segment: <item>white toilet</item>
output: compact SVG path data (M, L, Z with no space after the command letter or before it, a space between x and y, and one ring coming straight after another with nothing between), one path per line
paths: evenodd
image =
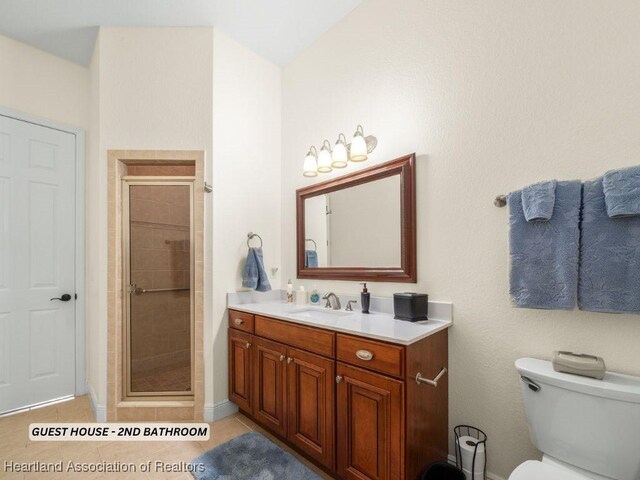
M532 441L537 448L543 452L542 462L528 461L518 466L510 476L508 480L610 480L640 480L640 377L607 372L603 380L599 380L555 372L550 362L531 358L520 358L515 364L522 380L522 393Z

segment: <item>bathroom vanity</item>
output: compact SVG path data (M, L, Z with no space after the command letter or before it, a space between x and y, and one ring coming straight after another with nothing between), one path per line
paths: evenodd
M449 321L436 320L418 324L394 320L391 314L334 311L317 307L300 307L277 302L229 305L229 398L248 416L338 478L349 479L416 479L425 466L435 461L446 460L448 449L448 341Z

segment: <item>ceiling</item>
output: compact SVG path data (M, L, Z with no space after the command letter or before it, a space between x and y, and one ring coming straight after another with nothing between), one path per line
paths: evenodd
M333 26L363 0L0 0L0 33L79 64L88 65L90 60L97 32L99 26L145 27L160 26L215 26L253 51L279 65L283 66Z

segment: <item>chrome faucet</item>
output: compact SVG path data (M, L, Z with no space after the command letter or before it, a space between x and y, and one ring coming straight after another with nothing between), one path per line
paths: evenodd
M333 292L329 292L323 296L323 299L327 301L326 302L325 308L332 308L335 310L340 310L341 308L341 304L339 298Z
M349 300L345 309L347 311L353 311L352 304L357 304L357 301L353 300Z

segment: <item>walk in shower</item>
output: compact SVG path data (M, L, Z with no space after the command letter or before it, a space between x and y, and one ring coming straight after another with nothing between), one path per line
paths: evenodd
M123 179L123 248L125 300L124 361L123 365L127 397L161 397L192 396L193 378L193 344L194 306L193 283L194 265L193 250L193 182L167 178L156 180Z

